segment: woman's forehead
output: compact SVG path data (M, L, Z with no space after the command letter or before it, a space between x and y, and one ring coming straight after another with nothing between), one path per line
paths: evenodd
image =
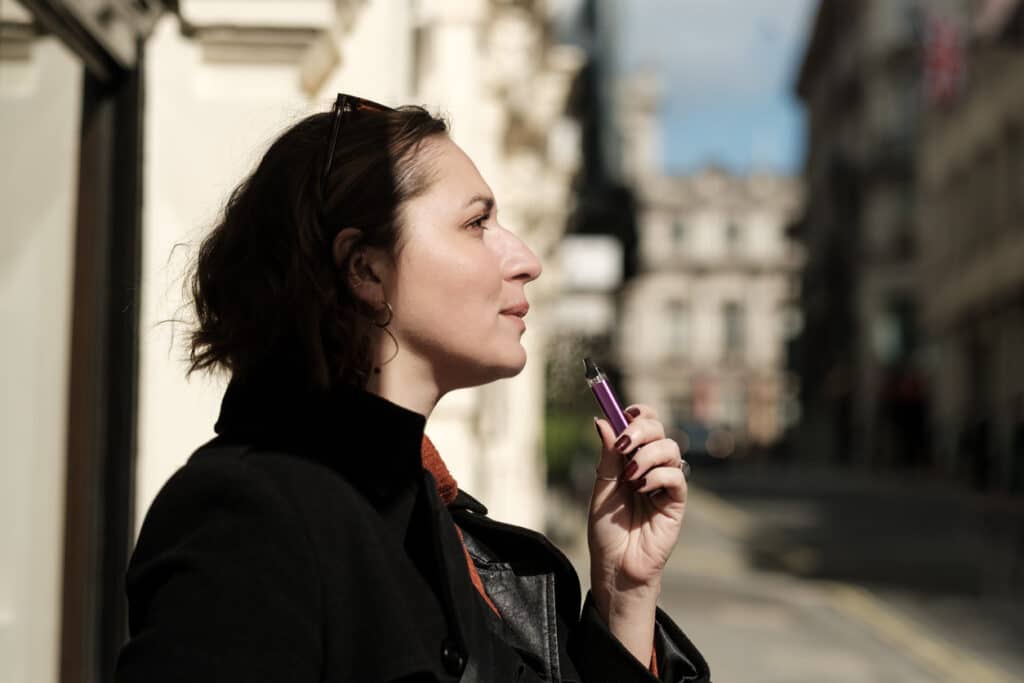
M426 194L447 203L450 209L462 211L472 204L487 203L493 204L494 200L491 190L468 155L456 144L446 136L430 142L432 149L426 150L430 157L428 161L433 167L434 181Z

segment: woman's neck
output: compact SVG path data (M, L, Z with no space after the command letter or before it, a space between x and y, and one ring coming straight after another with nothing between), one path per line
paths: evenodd
M377 395L395 404L429 418L430 414L441 397L441 392L436 382L423 368L405 367L409 363L402 363L400 358L396 358L392 361L380 367L380 373L372 372L366 386L366 391Z

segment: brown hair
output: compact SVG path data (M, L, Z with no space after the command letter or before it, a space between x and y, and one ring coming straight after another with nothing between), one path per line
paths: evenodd
M217 224L201 244L187 281L196 318L189 340L190 371L223 369L235 376L246 376L270 365L299 374L297 380L324 389L340 383L364 386L371 366L372 312L350 291L348 274L337 267L332 256L332 242L342 228L355 227L363 232L358 244L379 248L396 257L401 247L400 209L403 203L425 192L431 184L430 167L417 151L426 138L447 133L447 123L424 109L410 106L391 111L358 113L347 118L339 132L329 178L322 179L332 123L331 114L319 113L302 119L274 140L254 171L232 193Z

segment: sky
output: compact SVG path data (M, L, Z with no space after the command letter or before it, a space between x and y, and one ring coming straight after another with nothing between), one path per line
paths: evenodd
M763 169L798 174L803 159L803 115L793 87L817 0L631 0L619 4L621 70L628 74L641 69L656 73L662 93L661 111L664 171L687 172L711 162L740 173Z

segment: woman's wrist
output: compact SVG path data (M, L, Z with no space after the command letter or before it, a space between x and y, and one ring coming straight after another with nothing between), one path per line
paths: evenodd
M661 587L661 575L659 574L646 581L635 581L627 578L621 573L602 566L596 566L592 564L590 573L591 583L591 589L599 608L603 609L613 602L622 607L629 610L655 604L660 597Z
M610 631L637 660L641 662L645 667L649 665L653 644L655 619L657 604L660 594L660 583L632 586L625 588L612 588L600 583L592 584L592 592L596 609Z
M633 585L626 587L621 586L615 587L596 581L591 584L596 606L603 617L607 617L607 613L613 609L619 612L633 612L655 606L660 596L660 583L655 584Z

